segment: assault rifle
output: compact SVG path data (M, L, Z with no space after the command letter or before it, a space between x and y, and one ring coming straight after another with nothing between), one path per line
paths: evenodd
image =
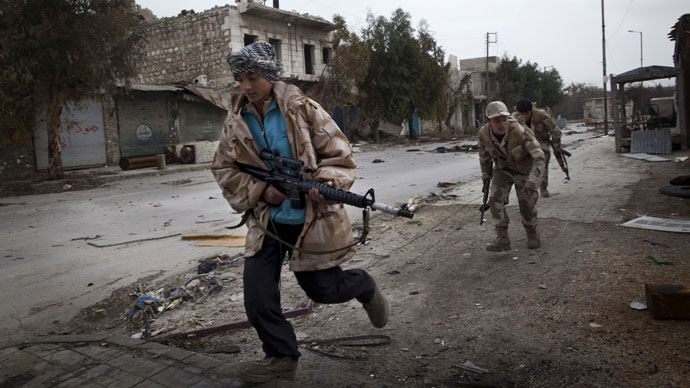
M480 213L480 225L483 225L485 211L489 209L488 201L490 188L491 176L490 178L484 181L482 190L483 194L483 203L479 209ZM493 165L493 163L492 162L491 165L491 169Z
M400 217L413 218L413 213L405 209L398 208L376 202L373 188L368 190L365 195L360 195L310 180L306 180L301 177L302 172L310 173L314 170L310 166L305 167L304 162L279 155L277 151L273 152L264 149L260 154L261 159L273 162L273 168L268 171L236 162L234 163L240 170L272 185L288 197L293 208L302 209L305 205L305 196L312 188L316 188L325 198L360 208L377 210Z
M566 175L566 179L570 181L568 166L566 156L569 157L573 154L561 148L562 152L562 154L554 149L554 156L562 170ZM552 149L553 147L553 143L551 143Z

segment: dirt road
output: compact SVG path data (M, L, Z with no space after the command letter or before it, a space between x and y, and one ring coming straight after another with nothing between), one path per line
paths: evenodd
M644 283L690 284L690 238L685 234L619 227L620 222L644 215L667 218L690 219L689 200L660 195L657 190L675 176L688 174L688 164L666 163L652 164L615 155L611 138L598 138L570 145L574 155L570 160L573 181L565 185L552 165L552 197L538 200L543 247L528 251L513 198L509 207L511 240L515 251L498 254L486 252L484 246L494 238L490 220L480 228L477 207L480 186L474 181L447 189L442 194L428 198L428 206L421 207L413 221L382 216L373 219L371 240L346 267L360 267L372 272L390 303L390 323L382 330L373 329L357 301L339 305L317 305L311 314L291 320L299 337L307 341L376 334L390 336L391 343L383 346L334 348L323 344L318 350L367 358L357 361L318 355L303 348L296 382L276 381L263 385L267 387L657 387L687 387L690 375L690 321L654 321L649 312L630 309L630 301L644 302ZM224 289L199 303L187 303L158 317L152 326L161 336L245 319L241 299L241 267L223 267ZM88 309L62 332L93 331L107 329L129 334L136 330L121 321L121 313L131 301L135 285L123 288L97 306L108 309L109 318L93 320ZM202 351L220 345L237 345L242 352L223 357L230 364L262 357L261 346L251 328L178 343L183 347ZM307 300L291 274L284 268L281 283L284 309L300 308ZM151 291L186 282L182 275L167 279L138 282ZM471 372L461 367L468 360L488 373ZM648 257L652 254L674 262L670 265L658 265Z

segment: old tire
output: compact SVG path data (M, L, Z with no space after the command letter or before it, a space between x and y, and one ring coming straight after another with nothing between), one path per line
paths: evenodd
M690 198L690 186L666 186L659 189L661 193L666 195L685 198Z

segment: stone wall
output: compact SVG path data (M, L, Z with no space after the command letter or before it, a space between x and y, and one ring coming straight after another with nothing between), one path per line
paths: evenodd
M164 18L143 27L146 42L143 57L139 66L140 71L135 81L141 84L156 84L163 85L184 81L189 84L202 75L206 76L209 87L222 88L232 83L233 79L226 61L227 55L244 47L245 36L254 36L257 40L272 41L277 47L277 52L284 64L284 75L289 78L315 82L324 69L323 48L331 49L331 32L308 27L299 20L309 21L311 17L262 6L263 14L275 13L274 18L263 17L240 12L237 6L224 6L198 13L182 15L172 18ZM313 74L306 74L304 44L313 46L312 60L313 64Z

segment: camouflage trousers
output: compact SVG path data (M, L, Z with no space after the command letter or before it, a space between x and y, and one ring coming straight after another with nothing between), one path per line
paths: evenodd
M551 153L549 149L545 150L542 148L543 154L544 152L545 161L545 165L544 172L540 187L542 189L547 189L548 185L548 176L549 162L551 157Z
M531 191L531 195L528 199L527 193L523 192L524 185L529 177L525 175L513 174L508 174L502 170L494 169L493 174L490 191L489 205L496 227L507 227L509 223L509 218L505 208L509 202L509 196L513 185L515 185L519 208L523 220L522 222L524 226L537 226L537 214L536 205L538 197L538 192Z

